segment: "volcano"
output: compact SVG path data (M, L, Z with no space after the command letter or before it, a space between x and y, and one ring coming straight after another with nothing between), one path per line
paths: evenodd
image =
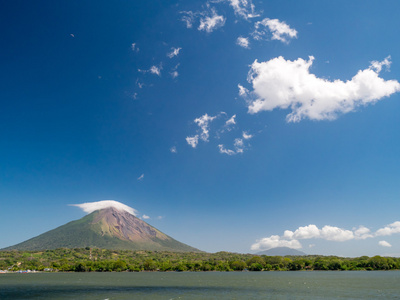
M28 240L2 250L24 250L28 251L43 250L47 250L59 248L75 248L94 247L106 249L121 250L138 250L161 251L186 252L199 252L201 251L178 241L163 233L127 211L118 209L114 207L109 207L92 212L79 220L73 221Z

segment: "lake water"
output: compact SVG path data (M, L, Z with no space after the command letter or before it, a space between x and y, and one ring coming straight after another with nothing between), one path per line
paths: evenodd
M125 273L52 273L18 274L0 274L0 299L98 299L102 300L125 299L378 299L400 299L400 271L336 271L304 271L300 272L169 272L165 273L157 272Z

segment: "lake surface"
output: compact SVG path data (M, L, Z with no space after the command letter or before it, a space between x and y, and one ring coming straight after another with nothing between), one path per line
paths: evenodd
M181 272L102 273L58 273L0 274L0 299L106 299L110 300L117 299L311 299L400 299L400 271L336 271L302 271L300 272Z

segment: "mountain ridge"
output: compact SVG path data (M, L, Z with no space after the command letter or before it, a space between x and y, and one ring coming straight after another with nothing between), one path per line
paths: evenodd
M263 251L255 253L258 255L277 256L302 256L307 255L307 254L301 251L287 247L276 247Z

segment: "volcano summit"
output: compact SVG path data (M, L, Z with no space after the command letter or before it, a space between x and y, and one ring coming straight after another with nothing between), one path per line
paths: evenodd
M135 216L136 210L116 201L107 200L98 202L73 205L79 207L90 214L78 220L70 222L57 228L44 233L38 236L13 246L8 247L2 250L40 250L62 248L72 248L95 247L107 249L124 250L139 250L162 251L189 252L199 252L200 250L189 246L178 241L163 233Z

